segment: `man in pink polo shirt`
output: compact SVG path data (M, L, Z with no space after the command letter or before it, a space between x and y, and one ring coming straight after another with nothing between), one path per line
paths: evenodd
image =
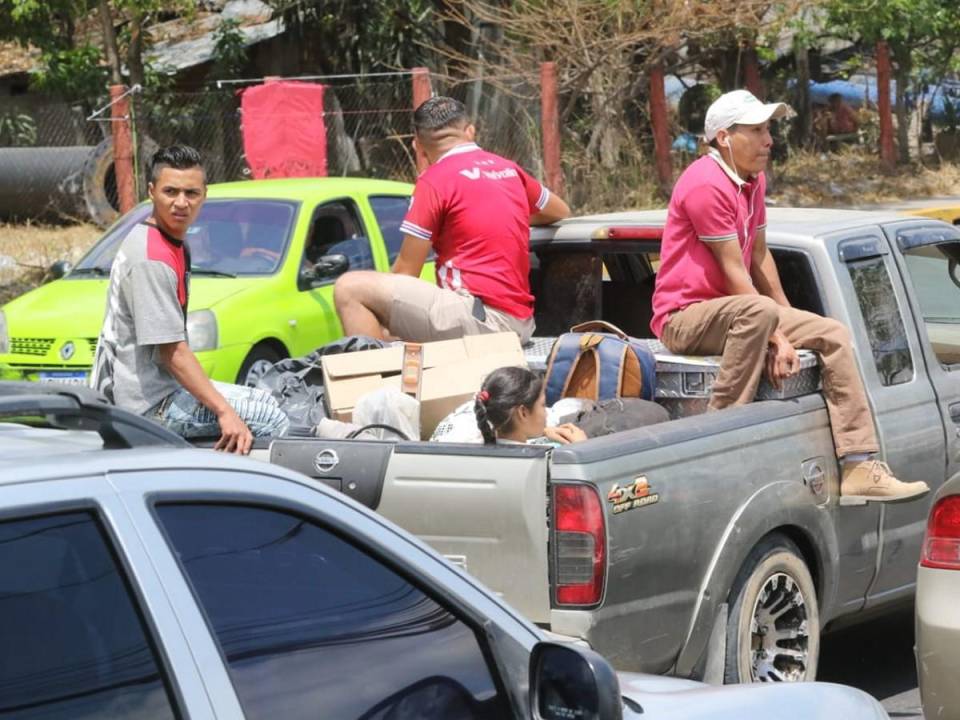
M812 349L821 355L823 386L837 455L843 462L841 494L880 501L908 500L930 491L924 482L901 483L875 456L879 448L864 388L858 371L848 330L835 320L791 307L784 293L774 260L766 245L765 169L772 144L768 123L788 112L784 103L763 104L747 91L737 90L723 95L709 107L705 121L705 138L712 146L709 154L692 163L679 178L672 193L661 246L661 258L653 300L652 330L672 352L681 354L722 355L721 368L714 385L709 407L716 410L753 401L764 368L775 385L800 370L796 348Z
M529 284L529 225L548 224L570 216L568 205L511 161L483 150L474 142L475 128L469 121L463 103L447 97L434 97L420 105L414 113L415 141L431 165L418 179L406 218L401 226L405 238L391 274L368 271L348 272L338 279L333 297L346 335L359 334L382 338L384 327L389 334L410 341L423 342L491 332L514 331L524 343L533 334L533 298ZM418 279L431 249L436 253L436 285Z

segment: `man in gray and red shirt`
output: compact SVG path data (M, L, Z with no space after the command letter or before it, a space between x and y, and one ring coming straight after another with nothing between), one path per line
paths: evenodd
M152 159L148 192L153 205L151 216L143 223L134 226L120 244L111 269L106 310L90 384L118 406L154 419L187 438L220 435L215 448L244 454L249 451L253 436L281 435L290 423L271 394L255 389L214 382L207 378L187 342L186 319L189 294L190 252L184 241L188 227L196 218L206 196L205 174L197 150L184 146L172 146L158 151Z
M796 347L817 351L821 357L823 385L837 455L843 462L841 494L888 501L916 498L930 490L924 482L901 483L875 455L879 449L871 414L847 329L835 320L791 307L783 290L773 257L766 245L765 170L772 144L769 121L783 116L788 109L783 103L763 104L744 89L722 95L706 112L705 137L712 146L710 153L691 164L678 179L669 204L653 301L652 330L672 352L681 354L722 355L721 368L712 390L709 408L716 410L753 401L764 367L775 385L800 370Z
M383 337L383 331L406 340L424 342L487 332L514 331L525 342L533 332L533 298L529 284L529 225L552 223L569 215L567 204L510 160L482 150L475 142L475 127L469 122L463 104L448 97L434 97L420 105L414 115L415 141L431 164L417 181L410 208L401 228L405 238L391 275L372 272L347 272L335 285L335 302L345 333ZM418 278L431 249L436 253L436 285L425 282Z

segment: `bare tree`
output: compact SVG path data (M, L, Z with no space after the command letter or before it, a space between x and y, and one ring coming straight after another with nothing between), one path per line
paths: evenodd
M584 139L588 157L609 168L617 165L630 129L628 109L646 96L646 74L653 65L663 62L668 68L683 61L688 47L702 48L732 39L752 37L788 16L800 0L786 0L773 9L771 0L556 0L547 4L539 0L515 0L509 4L487 0L464 0L458 5L450 4L446 20L473 28L492 25L500 28L500 41L495 48L477 47L472 55L439 47L454 64L496 85L498 77L535 74L540 61L551 60L557 62L559 90L564 100L560 121L567 121L575 114L588 118Z

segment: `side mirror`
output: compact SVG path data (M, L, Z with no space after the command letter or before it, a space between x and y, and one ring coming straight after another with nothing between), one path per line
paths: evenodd
M53 279L60 279L69 273L73 268L73 264L66 260L58 260L51 265L48 271L50 275Z
M299 278L299 285L301 289L310 289L318 287L343 274L349 269L349 260L344 254L322 255L312 267L301 271Z
M340 254L333 254L331 255L325 255L320 257L314 267L314 274L317 279L329 279L337 277L345 272L349 269L350 263L346 255Z
M538 720L622 720L623 707L617 675L606 659L591 650L577 646L550 642L540 642L533 649L530 659L530 691L531 717Z

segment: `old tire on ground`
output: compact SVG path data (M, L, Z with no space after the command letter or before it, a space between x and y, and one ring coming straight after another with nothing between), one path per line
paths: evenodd
M261 343L252 348L243 362L236 378L236 384L255 387L262 376L272 365L282 359L281 355L272 345Z
M773 533L764 539L751 551L733 584L729 598L730 606L727 628L724 683L815 680L819 653L820 627L816 590L809 570L798 548L788 537Z

